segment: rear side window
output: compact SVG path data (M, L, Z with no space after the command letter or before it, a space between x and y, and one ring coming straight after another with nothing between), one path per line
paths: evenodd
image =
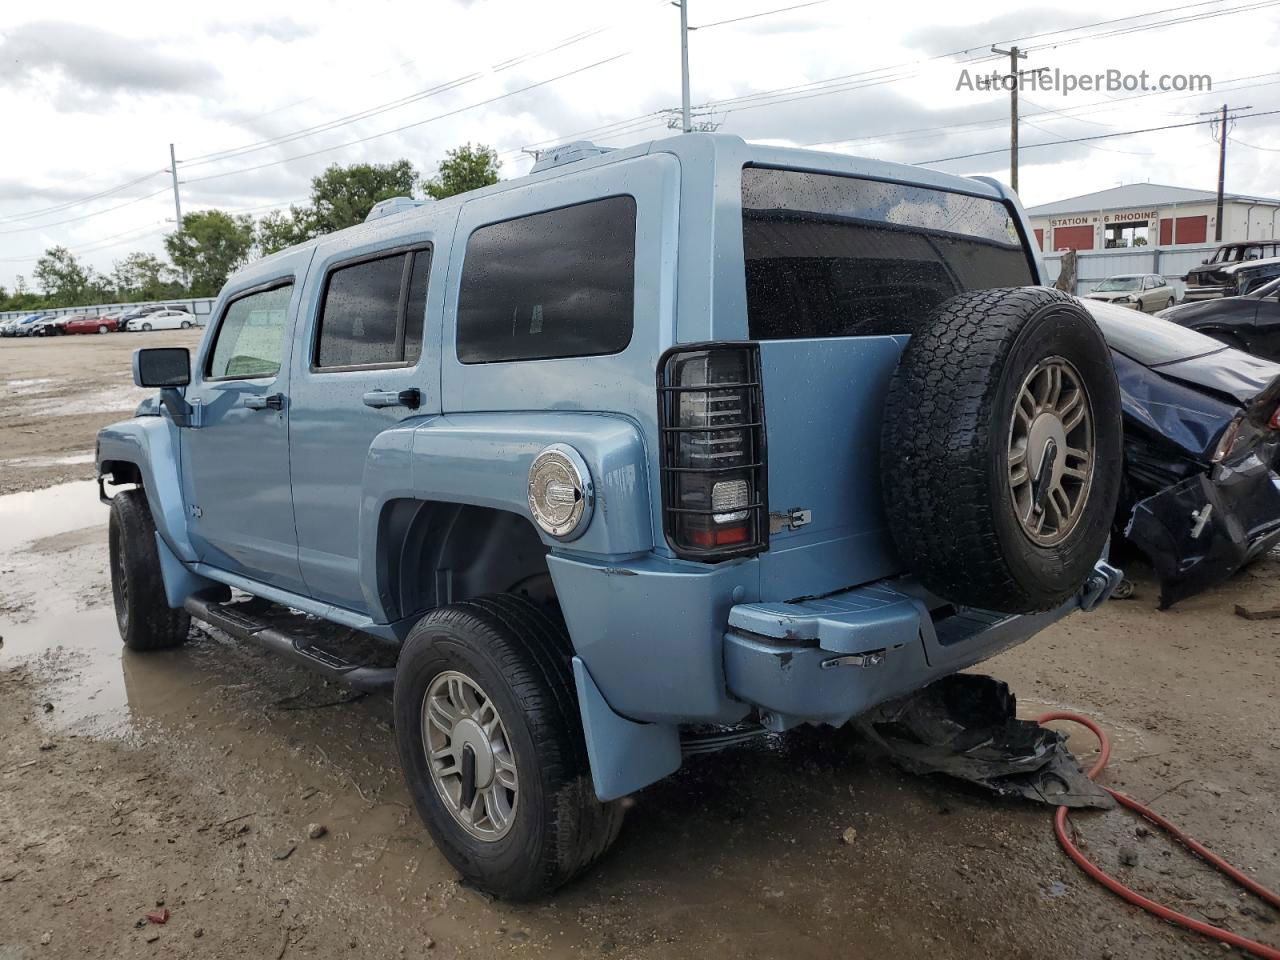
M427 283L431 257L430 248L364 260L335 269L329 275L321 308L314 366L318 369L327 369L415 363L421 354Z
M620 195L484 226L471 233L466 249L457 309L457 355L464 364L610 354L623 350L630 341L633 329L636 209L634 198Z
M292 287L290 283L237 298L228 305L216 335L206 375L210 379L244 379L276 376L281 366L283 339Z
M742 193L744 246L749 332L754 339L804 338L911 332L916 320L950 296L969 290L1036 283L1029 258L1008 209L998 201L932 189L815 173L747 167L743 172Z

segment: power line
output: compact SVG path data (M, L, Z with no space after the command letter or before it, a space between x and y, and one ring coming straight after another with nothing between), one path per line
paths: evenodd
M91 241L87 241L85 245L67 249L73 254L80 255L93 252L114 245L111 241L126 242L130 239L140 239L150 233L157 232L157 227L164 224L164 220L157 220L142 226L136 226L124 231ZM47 250L39 254L17 257L10 257L0 258L0 262L10 263L15 262L27 262L39 260L46 254ZM126 235L138 234L140 231L147 231L136 237L127 237Z
M0 217L0 223L20 222L48 214L61 212L78 205L109 196L150 179L166 171L162 169L153 171L137 178L88 196L11 216Z
M1066 144L1081 143L1152 132L1200 126L1214 122L1212 119L1174 124L1164 125L1077 138L1073 138L1023 145L1022 150ZM1002 147L992 150L981 151L924 161L915 161L916 165L930 165L962 159L967 159L995 154L1004 153L1006 148ZM1280 114L1280 109L1239 115L1237 119L1243 119Z
M726 19L690 27L691 30L703 30L715 27L768 16L823 4L829 0L808 0L810 1L793 5Z
M526 52L491 65L487 68L463 75L405 96L378 104L360 111L317 124L239 146L202 154L183 161L184 166L192 167L231 158L289 142L373 117L472 83L488 75L505 71L527 62L616 29L623 21L606 24L562 38L543 48Z
M485 106L616 61L629 56L629 51L605 59L493 97L389 130L300 154L233 170L184 180L183 183L196 183L253 171L330 152L398 133L443 119L474 109Z
M0 235L4 235L41 230L70 223L77 222L106 214L123 208L161 195L169 192L171 187L167 186L153 193L134 198L118 205L91 213L50 223L0 231Z
M1230 138L1231 142L1256 150L1271 152L1280 152L1280 148L1274 147L1269 147L1252 144L1242 141L1232 135Z

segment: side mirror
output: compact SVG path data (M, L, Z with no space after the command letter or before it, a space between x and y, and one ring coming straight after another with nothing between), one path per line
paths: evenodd
M180 347L161 347L136 350L133 359L133 380L138 387L153 387L164 388L185 386L190 383L190 358L188 349Z

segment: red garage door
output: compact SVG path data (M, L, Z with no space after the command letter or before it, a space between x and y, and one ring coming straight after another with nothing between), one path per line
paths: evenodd
M1094 246L1094 229L1092 225L1085 225L1081 226L1059 227L1053 230L1053 242L1055 251L1072 250L1092 250Z
M1177 217L1176 240L1177 244L1205 243L1207 236L1207 216L1198 216L1194 217ZM1160 225L1160 244L1164 246L1173 245L1174 241L1173 219L1162 219Z

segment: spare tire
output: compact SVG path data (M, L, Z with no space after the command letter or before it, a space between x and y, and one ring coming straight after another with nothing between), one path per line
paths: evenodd
M994 288L954 296L927 316L904 349L887 395L881 442L883 498L891 535L903 562L928 590L952 603L1013 614L1056 608L1080 590L1105 548L1121 481L1122 437L1119 390L1107 344L1090 315L1071 296L1047 287Z

